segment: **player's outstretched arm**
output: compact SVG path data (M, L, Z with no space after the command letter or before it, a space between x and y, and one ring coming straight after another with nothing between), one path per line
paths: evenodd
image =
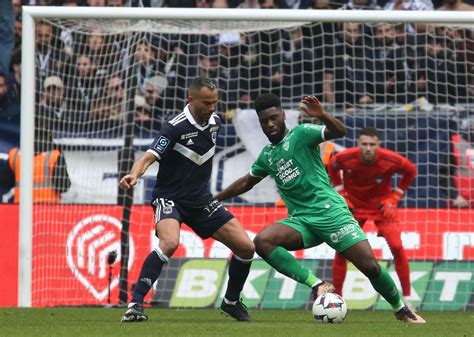
M156 161L156 157L152 154L146 151L143 156L133 164L132 168L129 174L122 177L119 183L120 187L126 189L131 188L136 185L138 180L146 171L150 165Z
M326 141L327 140L338 138L345 136L346 132L346 128L344 124L332 116L326 113L322 105L319 101L315 96L307 96L303 98L300 104L301 109L308 115L319 119L326 127L324 136Z
M232 197L237 196L246 192L253 188L256 184L262 180L261 178L255 177L248 174L238 179L222 191L215 196L217 200L221 201Z

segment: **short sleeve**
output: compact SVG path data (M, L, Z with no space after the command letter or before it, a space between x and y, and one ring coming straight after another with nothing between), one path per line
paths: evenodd
M326 126L324 125L314 124L310 123L306 123L300 125L296 127L298 138L302 143L311 146L316 145L325 141L324 132Z
M264 148L259 155L257 159L251 167L250 171L250 175L254 177L263 178L267 176L268 172L266 162L266 157L264 153L265 149L266 148Z
M151 153L156 156L158 160L160 160L167 157L174 147L176 140L176 133L172 126L167 122L162 128L158 137L155 138L155 139L147 151L147 152Z

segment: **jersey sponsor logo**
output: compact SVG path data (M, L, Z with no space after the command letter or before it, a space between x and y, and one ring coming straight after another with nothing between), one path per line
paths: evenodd
M196 137L198 136L198 131L194 131L196 132L193 132L181 135L181 137L180 137L182 140Z
M210 127L209 132L217 132L219 130L219 126L212 126L214 127Z
M278 160L277 165L277 177L279 178L283 185L285 185L289 182L293 180L295 178L300 175L300 171L298 167L297 166L293 166L293 160L291 159L287 161Z
M375 179L376 184L379 184L383 182L383 176L377 176Z
M216 144L217 136L217 132L212 132L211 135L212 140L214 144Z
M304 128L309 129L307 128L314 129L319 129L320 127L320 126L313 124L304 124Z
M156 150L160 153L163 153L166 149L170 143L170 140L164 136L160 136L155 145L154 148Z
M334 243L338 242L339 241L346 236L350 234L352 235L354 239L358 237L358 233L355 230L355 225L353 224L349 224L344 226L336 232L330 234L330 240Z

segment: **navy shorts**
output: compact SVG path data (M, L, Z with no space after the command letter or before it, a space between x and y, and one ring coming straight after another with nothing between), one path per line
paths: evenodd
M202 207L193 207L185 206L176 201L164 198L157 198L151 203L154 210L155 223L157 223L161 220L170 218L178 220L181 223L185 223L192 228L194 232L204 239L211 237L217 230L234 217L218 200L213 199L206 205Z

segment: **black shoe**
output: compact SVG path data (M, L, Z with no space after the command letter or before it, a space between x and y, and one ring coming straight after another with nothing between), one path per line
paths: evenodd
M242 302L242 300L236 301L238 302L234 305L232 304L228 304L223 300L220 307L222 313L227 316L231 316L232 317L238 321L252 321L252 319L249 315L247 308Z
M398 311L394 313L395 317L399 320L406 323L422 323L420 324L426 323L426 321L418 315L414 313L409 309L405 306Z
M134 303L133 305L129 306L129 307L123 316L121 320L121 322L139 322L146 321L148 320L148 316L144 313L143 305L140 303Z

